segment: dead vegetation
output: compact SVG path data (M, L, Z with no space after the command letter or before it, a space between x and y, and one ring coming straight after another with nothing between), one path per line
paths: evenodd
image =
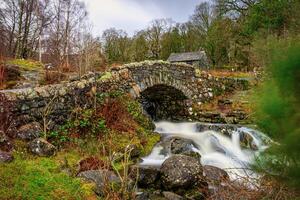
M46 69L44 73L44 75L43 80L44 84L55 84L60 82L61 81L66 79L67 77L66 75L57 71L53 71L49 70Z
M105 162L105 161L99 159L99 158L95 156L90 156L92 157L88 157L84 159L79 162L79 168L78 173L85 171L92 170L105 169L109 168Z
M106 127L116 131L123 132L133 133L136 129L137 125L130 114L128 112L125 106L120 100L116 99L115 99L110 98L106 99L104 104L101 108L99 114L104 118L106 123Z
M254 178L249 176L247 177L237 177L237 181L229 181L224 179L222 182L223 184L217 186L212 190L208 199L211 200L221 199L224 200L230 200L234 199L241 200L258 200L262 199L273 200L287 200L296 199L300 198L299 194L296 190L281 182L274 177L268 176L258 178Z

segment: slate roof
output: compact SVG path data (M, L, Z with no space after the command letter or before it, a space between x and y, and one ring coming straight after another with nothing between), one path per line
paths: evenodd
M176 62L193 61L197 61L201 60L206 59L206 55L204 51L198 51L196 52L177 53L173 53L169 56L168 61L172 62Z

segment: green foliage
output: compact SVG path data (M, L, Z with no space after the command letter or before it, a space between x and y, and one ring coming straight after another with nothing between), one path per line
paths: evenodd
M150 130L154 128L154 126L150 119L143 113L143 110L139 102L133 100L129 98L127 98L126 102L128 111L130 114L139 125L144 128Z
M7 61L7 64L16 65L20 67L22 69L26 71L33 71L42 70L44 68L43 64L37 61L22 59L15 59Z
M284 34L285 29L290 28L294 28L291 26L296 26L297 21L294 21L294 17L299 17L299 8L300 4L298 0L285 0L287 1L279 0L275 0L271 1L267 0L262 0L257 3L253 5L249 11L249 14L246 20L245 27L248 34L252 34L258 31L258 30L262 30L267 32L267 34L274 33L278 35Z
M105 99L110 98L117 98L122 96L123 95L125 94L122 91L118 90L114 91L101 93L97 93L96 95L97 99L97 103L100 105L102 105L103 104Z
M268 35L267 37L263 37L263 35L259 34L254 37L252 44L251 53L252 51L252 62L256 64L254 65L265 67L263 66L267 66L271 65L272 61L272 57L273 51L277 49L281 49L283 51L287 50L287 49L291 44L298 43L300 42L300 38L298 34L298 36L291 36L284 38L280 38L274 35ZM265 71L268 72L268 69Z
M206 51L211 61L213 66L216 66L221 67L229 62L229 50L231 35L231 26L232 21L228 19L222 20L224 19L218 19L213 22L208 31L205 46Z
M300 91L298 83L300 79L300 43L292 44L288 49L274 50L272 54L272 63L268 68L269 76L262 88L259 92L257 112L257 123L262 128L281 144L279 145L273 145L268 154L275 155L277 161L275 163L279 163L275 169L279 168L277 172L283 177L287 179L290 183L294 183L300 185L300 145L300 129L299 125L300 119ZM270 159L267 163L274 167L274 160Z
M107 59L110 64L115 62L116 63L120 63L127 62L129 59L128 48L130 44L130 38L128 37L126 32L122 30L117 30L113 28L106 30L103 33L102 37L104 40L104 51L106 55Z
M138 62L146 60L148 57L148 53L149 49L147 40L146 39L146 33L143 31L141 31L139 32L133 36L132 44L131 45L129 51L130 49L130 55L131 61L135 61Z
M54 131L50 132L49 137L50 140L55 144L59 146L64 143L67 142L78 139L80 137L96 137L100 135L105 133L107 130L105 122L106 121L99 116L98 116L96 112L92 109L88 109L84 110L80 110L76 117L74 118L70 118L63 126L62 125L58 131Z
M179 28L176 27L172 30L168 32L163 35L161 43L162 43L162 49L160 58L164 59L162 60L167 60L171 53L180 53L182 50L182 38L179 31Z
M59 166L59 162L52 158L29 158L16 153L14 162L7 164L0 164L0 193L1 199L31 199L46 200L73 199L75 200L86 199L88 195L94 194L90 187L86 187L79 179L75 179L60 171Z

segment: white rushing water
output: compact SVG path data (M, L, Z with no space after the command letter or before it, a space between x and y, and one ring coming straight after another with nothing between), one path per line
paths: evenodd
M246 177L255 179L259 176L250 170L250 165L253 163L256 156L267 147L264 143L268 138L260 132L249 128L243 127L237 128L231 133L231 137L212 130L200 132L197 129L197 123L180 123L164 122L165 121L155 123L156 127L156 132L160 133L164 139L171 137L177 137L192 140L193 143L191 149L201 155L201 165L211 165L225 170L229 175L232 181L233 180L241 179ZM159 142L154 148L151 154L144 158L143 159L142 165L148 165L159 166L172 154L166 150L163 142ZM240 143L240 134L246 134L254 139L251 141L256 148L256 151L249 148L241 148Z

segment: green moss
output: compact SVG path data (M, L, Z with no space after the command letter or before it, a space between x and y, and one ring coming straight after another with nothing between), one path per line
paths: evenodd
M41 63L37 61L32 60L18 59L15 59L7 61L7 64L13 65L17 65L18 66L22 69L26 71L38 71L43 69L44 67L45 66Z
M107 80L111 78L112 76L113 75L109 72L105 72L100 78L100 80Z
M1 199L38 199L42 200L63 199L86 199L87 196L93 194L91 188L82 183L80 179L70 177L65 173L61 172L60 167L60 161L61 157L59 156L48 158L38 158L19 154L15 154L15 159L12 163L0 165L0 193ZM69 154L65 154L63 155L68 156Z
M143 156L147 156L146 155L150 154L154 146L159 142L161 138L160 134L156 133L152 132L154 133L149 133L145 136L147 137L146 140L146 145L144 145L142 153Z
M37 61L31 60L18 59L15 59L7 61L7 64L13 65L17 65L22 69L28 71L37 71L43 69L44 65L41 63Z

